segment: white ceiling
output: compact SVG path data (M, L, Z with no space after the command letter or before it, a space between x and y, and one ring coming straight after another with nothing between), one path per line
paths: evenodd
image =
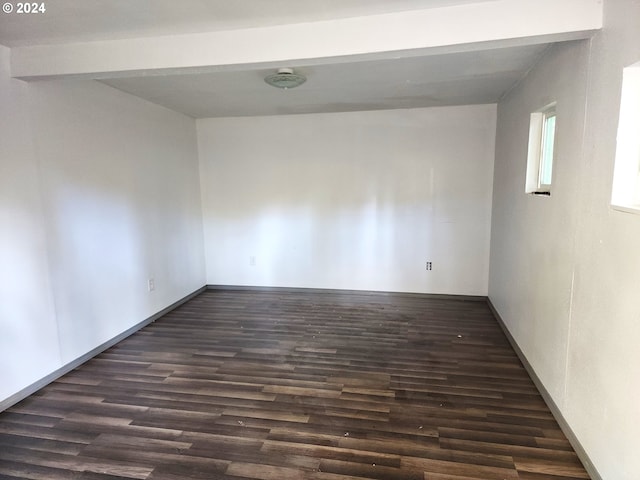
M95 74L82 74L79 78L99 80L108 85L195 118L347 111L489 103L495 103L520 80L544 52L551 40L538 40L516 43L484 42L447 54L435 49L389 52L381 56L361 54L320 58L311 54L295 57L309 59L275 65L271 62L257 63L220 64L198 69L172 68L114 70L109 72L94 70ZM367 19L377 15L405 12L405 18L417 19L418 10L451 9L443 31L455 31L460 10L473 4L481 8L510 5L512 9L515 2L537 6L529 0L189 0L46 0L46 14L0 14L0 43L20 52L28 64L38 65L37 57L31 61L32 52L46 56L49 48L59 49L61 65L70 58L99 59L101 43L108 42L118 55L127 55L128 49L113 45L113 40L126 39L131 42L143 37L162 37L164 43L178 41L180 35L230 31L237 32L236 40L260 28L294 24L306 24L344 18ZM301 87L284 91L268 86L262 79L276 67L292 67L309 78ZM402 25L391 20L392 32L402 32ZM174 45L179 58L191 50ZM422 37L422 26L419 22L413 38ZM197 49L206 51L207 43L197 45ZM487 31L493 27L475 22ZM161 49L155 58L165 58ZM86 53L95 47L96 56ZM227 50L233 54L235 48L231 44ZM85 53L78 54L81 45ZM388 33L379 31L381 37Z
M211 73L187 75L168 75L109 79L102 82L124 91L196 118L352 111L494 103L519 80L546 49L545 44L464 53L327 64L311 66L297 66L296 71L308 77L308 81L296 89L282 90L267 85L263 79L272 69L234 70Z

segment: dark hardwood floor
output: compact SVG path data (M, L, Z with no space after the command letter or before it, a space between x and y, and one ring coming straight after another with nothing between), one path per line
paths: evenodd
M484 302L428 298L424 296L295 292L207 291L13 407L0 414L0 479L175 479L312 479L323 480L374 479L438 480L564 480L589 478Z

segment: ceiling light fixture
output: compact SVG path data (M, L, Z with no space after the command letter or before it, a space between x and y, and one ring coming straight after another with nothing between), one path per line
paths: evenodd
M264 80L268 84L277 88L288 89L299 86L306 81L306 77L300 74L294 73L293 69L289 68L280 68L277 72L266 76Z

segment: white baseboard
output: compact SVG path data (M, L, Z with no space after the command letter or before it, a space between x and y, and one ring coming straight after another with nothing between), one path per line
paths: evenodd
M269 286L233 285L210 284L206 287L211 290L226 291L253 291L258 292L287 293L334 294L357 295L387 295L415 297L468 301L475 301L486 302L487 297L483 295L438 294L431 293L409 292L380 291L362 290L335 289L323 288L295 287Z
M561 412L535 371L520 348L514 337L511 334L503 320L489 298L487 298L487 304L492 312L524 367L534 383L561 429L574 449L578 457L592 480L602 480L602 477L596 469L582 445Z
M179 300L155 314L130 328L81 356L59 368L51 373L0 402L0 413L62 376L76 368L90 359L121 341L189 300L204 291L208 287L204 286Z

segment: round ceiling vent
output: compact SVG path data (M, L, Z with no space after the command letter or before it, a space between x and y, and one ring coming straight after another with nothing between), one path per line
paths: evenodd
M306 77L300 74L294 73L293 69L289 68L280 68L277 72L266 76L264 80L268 84L277 88L288 89L299 86L306 81Z

